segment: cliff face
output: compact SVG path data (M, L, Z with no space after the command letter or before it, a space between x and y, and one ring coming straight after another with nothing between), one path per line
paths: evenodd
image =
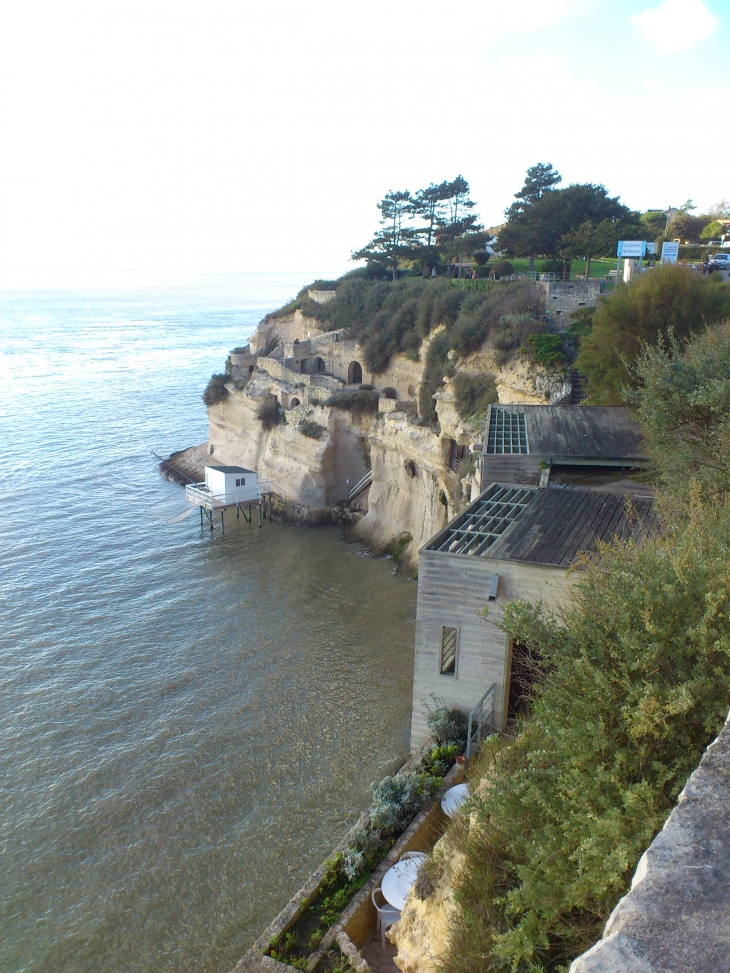
M446 523L449 511L443 501L451 502L452 509L457 480L456 475L447 467L448 457L444 458L445 444L429 427L415 425L412 414L392 411L379 414L370 431L370 452L372 467L372 482L369 490L367 515L356 527L356 535L375 550L381 550L406 533L412 537L404 552L405 560L412 565L416 563L418 550L432 534Z
M484 431L458 415L451 380L435 396L439 426L420 424L415 409L427 345L422 346L419 362L394 354L386 371L376 376L366 370L361 347L343 331L322 333L317 322L297 311L291 315L264 319L246 350L230 355L231 378L226 399L209 408L209 453L213 462L246 466L273 482L297 519L321 521L330 508L347 506L349 492L367 470L371 470L371 484L348 504L361 517L355 534L378 553L400 540L405 564L416 567L418 549L471 499L477 487L469 461L469 449L480 442ZM500 365L497 351L487 345L478 351L454 362L458 371L495 374L500 403L559 403L570 397L570 382L564 374L546 372L518 354ZM380 397L377 414L360 415L326 404L332 393L356 390L361 382L395 390L396 399ZM265 400L277 401L286 420L267 432L256 413ZM304 421L322 426L320 439L307 438L299 425ZM280 342L267 358L260 353L275 336ZM467 452L461 463L451 462L456 445Z
M274 383L266 373L255 374L243 390L230 387L225 401L209 408L209 451L213 462L239 465L256 470L259 476L271 480L284 499L320 513L322 508L346 502L350 488L361 478L368 466L368 438L372 421L370 417L355 417L344 411L327 406L314 397L307 403L291 406L284 413L286 421L267 431L255 414L261 403L272 395L272 385L278 390L279 399L296 398L292 392L302 392L296 388L286 391L281 383ZM321 439L315 439L304 435L299 425L303 419L322 427Z

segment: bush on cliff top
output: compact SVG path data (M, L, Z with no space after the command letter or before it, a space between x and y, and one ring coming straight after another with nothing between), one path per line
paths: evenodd
M202 397L206 406L212 406L221 402L227 397L228 393L225 385L231 381L231 376L224 374L213 374L211 377Z
M272 398L266 398L258 406L256 412L256 417L262 424L264 430L269 432L284 420L283 414L280 409L278 402Z
M661 266L626 286L620 285L609 298L602 300L594 315L591 332L582 337L576 368L587 379L586 396L591 405L619 405L623 403L623 386L635 387L636 379L631 375L628 367L641 352L643 343L654 344L660 336L668 339L671 332L683 344L708 325L730 316L730 285L719 281L716 275L702 277L684 266Z
M452 378L457 410L461 418L466 418L486 410L489 405L498 402L498 394L494 376L490 373L482 375L473 375L463 372L459 372Z
M273 315L277 317L297 310L316 319L321 327L328 330L345 329L363 346L363 354L369 371L378 374L385 370L393 353L398 352L418 361L421 341L440 325L445 326L450 336L448 345L463 355L476 350L496 327L502 316L512 314L542 317L544 295L528 281L500 284L481 281L479 290L471 290L461 282L445 278L406 277L394 282L372 279L361 276L346 276L337 282L336 297L326 304L317 304L307 299L308 288L304 288L297 299Z
M325 404L331 407L350 411L357 415L377 412L379 396L378 392L371 390L358 390L356 391L339 391L334 393L327 399Z

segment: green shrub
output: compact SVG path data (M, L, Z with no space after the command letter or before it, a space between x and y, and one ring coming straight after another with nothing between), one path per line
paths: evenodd
M269 357L280 344L280 339L278 335L272 335L269 339L260 353L262 357Z
M542 261L540 269L542 272L549 273L551 272L562 276L565 264L563 260L555 258L550 258Z
M298 297L306 297L310 290L319 291L337 291L338 280L328 280L318 279L305 287L299 292Z
M364 414L377 412L379 395L376 391L370 390L356 391L339 391L334 393L327 399L326 404L331 407L351 411L356 414Z
M301 433L307 437L316 440L321 440L326 431L325 427L311 420L304 419L299 422L298 427Z
M473 375L463 372L457 372L452 381L456 402L457 410L461 418L466 418L484 410L491 404L498 402L498 395L494 376L490 373L482 375Z
M461 305L465 295L462 289L449 285L441 288L441 292L436 297L433 302L431 316L431 329L440 325L445 325L448 329L456 323Z
M512 263L508 260L504 259L500 259L492 265L491 270L492 275L501 277L513 275L514 271Z
M206 406L210 406L218 404L224 400L227 396L228 392L225 386L227 382L231 381L230 376L223 374L213 374L203 394L203 399Z
M730 508L695 491L690 512L671 524L664 516L664 535L643 544L616 542L585 561L586 571L573 590L573 601L556 618L542 607L519 602L505 608L503 629L542 655L542 678L536 686L531 713L519 723L515 740L487 746L471 780L476 784L486 774L490 786L473 798L470 829L451 832L452 848L465 855L454 893L460 909L454 921L445 969L452 972L476 969L565 970L571 959L593 943L620 896L626 891L639 858L662 825L705 748L723 724L730 699Z
M433 395L443 383L443 379L447 372L449 364L447 356L450 348L450 340L448 334L444 332L440 332L433 336L428 348L425 366L418 392L419 414L425 422L434 422L437 416Z
M547 334L533 334L528 338L528 342L532 347L535 362L547 368L563 366L566 360L565 341L562 335L546 333Z
M514 325L502 325L492 338L492 343L497 350L508 351L516 348L520 346L521 342L519 331Z
M682 344L709 324L730 316L730 286L718 280L717 275L701 276L684 267L667 265L643 275L627 286L619 285L610 297L603 299L595 313L590 333L581 338L576 367L586 379L586 400L593 405L622 405L624 387L635 388L637 379L628 372L631 364L641 352L643 344L655 345L659 337L667 338L672 332Z
M396 563L400 563L402 561L405 550L408 545L412 540L412 535L408 532L404 532L391 544L389 552L391 556Z
M473 258L477 265L480 267L486 266L490 258L489 252L485 250L478 250L473 253Z
M359 390L362 391L369 391L374 390L374 388L371 384L365 383L363 383L359 385Z
M501 285L488 284L486 289L473 289L466 294L451 336L451 347L464 356L478 349L491 333L500 330L506 318L519 321L520 333L525 329L524 319L529 317L533 329L539 324L531 318L541 313L545 295L535 285L523 282L507 283ZM481 282L466 282L473 285Z
M426 722L429 732L438 744L447 744L460 743L466 740L467 728L467 719L464 713L459 710L446 707L444 704L428 711Z
M363 355L368 371L374 374L379 374L385 370L395 349L392 337L384 330L372 334L365 342L363 349Z
M730 321L709 327L683 348L678 341L667 341L654 348L646 348L630 370L637 388L627 394L628 401L638 407L637 416L647 435L653 470L665 485L687 484L690 475L710 490L719 491L726 496L730 490Z
M282 420L282 414L277 401L271 398L265 398L258 406L256 412L256 417L262 424L265 431L270 431L278 425Z
M395 400L398 398L397 391L395 388L389 386L383 388L382 392L385 398Z
M705 225L700 234L700 240L712 240L719 239L725 232L725 228L723 224L717 221L713 221Z

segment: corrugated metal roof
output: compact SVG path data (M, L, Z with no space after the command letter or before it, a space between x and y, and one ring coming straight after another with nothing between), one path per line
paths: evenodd
M643 447L641 426L633 419L630 409L621 407L513 405L506 407L491 407L513 414L524 415L528 455L546 458L573 458L623 460L630 462L644 463L647 458ZM489 418L484 438L486 455L494 455L495 449L490 444Z
M599 542L609 542L615 537L640 541L656 530L656 517L653 510L654 500L650 497L628 497L594 491L563 489L538 490L535 499L515 523L509 534L500 538L489 551L490 558L566 567L573 563L578 552L591 552L596 550Z
M491 484L489 488L425 546L425 550L448 554L479 556L497 560L517 561L568 568L580 551L595 551L600 541L607 542L617 537L641 540L657 529L652 497L629 497L589 490L520 488L513 485Z

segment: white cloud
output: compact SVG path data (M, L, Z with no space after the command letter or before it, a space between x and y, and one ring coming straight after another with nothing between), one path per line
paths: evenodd
M683 51L708 38L718 25L719 21L708 9L702 0L664 0L660 7L642 12L632 17L631 22L638 27L645 40L655 45L661 53L671 53Z

